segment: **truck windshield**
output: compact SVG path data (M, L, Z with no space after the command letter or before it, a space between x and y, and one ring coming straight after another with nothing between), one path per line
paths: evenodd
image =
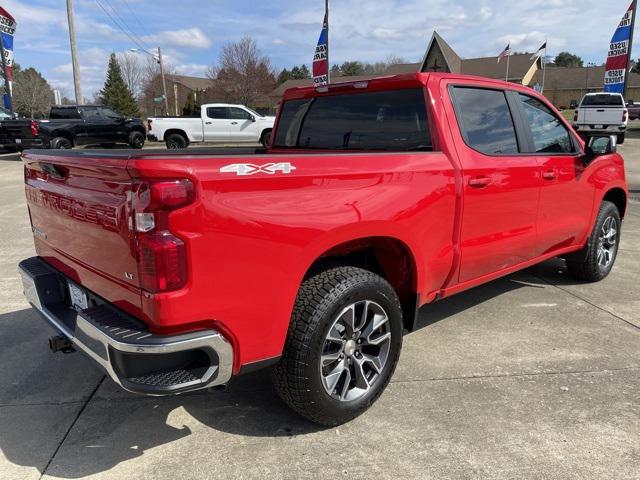
M620 107L624 106L622 97L618 95L596 94L598 95L589 95L585 96L582 102L581 107L587 107L591 106L596 107Z
M343 94L313 98L287 101L283 107L274 145L276 147L314 149L345 150L374 150L399 151L432 150L432 144L428 126L424 93L422 89L399 90Z

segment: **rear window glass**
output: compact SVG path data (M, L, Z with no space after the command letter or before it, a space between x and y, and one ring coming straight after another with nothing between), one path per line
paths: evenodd
M80 115L77 109L73 108L52 108L50 114L50 119L81 119Z
M598 94L596 95L591 95L585 96L582 102L581 106L613 107L619 107L624 106L623 100L620 95L612 95Z
M432 150L432 143L428 127L424 93L422 89L390 90L389 91L354 93L287 101L283 106L274 146L279 147L319 149L405 151Z
M505 95L503 91L462 87L454 88L456 113L461 130L468 145L474 149L489 155L516 154L519 150L513 120Z

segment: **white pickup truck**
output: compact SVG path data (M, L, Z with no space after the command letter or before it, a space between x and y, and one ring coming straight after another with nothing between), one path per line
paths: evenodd
M617 135L619 145L624 142L628 121L628 111L623 96L618 93L589 93L584 96L574 115L573 124L574 129L584 138L594 135L605 133Z
M245 106L228 104L206 104L201 106L201 117L151 117L147 119L148 138L152 141L164 141L169 149L180 149L187 148L190 143L206 142L225 143L260 143L265 147L269 144L270 135L274 125L275 117L266 117L261 115Z

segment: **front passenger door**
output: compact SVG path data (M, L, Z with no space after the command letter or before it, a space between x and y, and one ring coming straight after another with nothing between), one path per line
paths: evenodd
M584 173L585 169L578 142L554 111L539 99L523 94L517 94L530 140L530 151L535 156L541 168L542 183L538 219L538 256L578 244L584 239L590 228L590 221L594 198L594 191Z
M231 118L230 127L230 134L233 141L238 142L258 142L260 133L256 131L256 126L255 117L247 111L241 108L235 107L230 107L229 109Z

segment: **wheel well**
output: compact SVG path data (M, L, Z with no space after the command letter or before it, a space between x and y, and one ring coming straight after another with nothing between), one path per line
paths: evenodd
M627 204L627 198L626 194L624 190L620 188L615 188L609 191L604 195L603 201L608 201L614 203L618 209L620 214L621 218L624 218L626 212Z
M264 135L268 132L272 132L273 130L273 128L267 128L262 131L260 135L260 139L262 139Z
M52 140L56 138L61 137L65 138L71 142L74 143L74 139L72 134L70 132L66 131L55 131L51 133L50 137Z
M131 129L131 133L134 132L139 132L143 134L144 135L146 134L146 130L142 127L134 127Z
M175 129L169 129L171 130L167 130L164 135L164 139L166 142L167 137L172 134L178 134L184 137L187 142L189 142L188 136L187 135L183 130Z
M305 279L331 268L342 266L351 266L360 268L370 271L379 275L389 282L396 292L403 308L404 327L410 331L414 331L417 318L418 295L417 290L417 272L414 258L408 246L399 240L388 237L370 237L344 243L332 248L320 256L311 266L305 275Z

